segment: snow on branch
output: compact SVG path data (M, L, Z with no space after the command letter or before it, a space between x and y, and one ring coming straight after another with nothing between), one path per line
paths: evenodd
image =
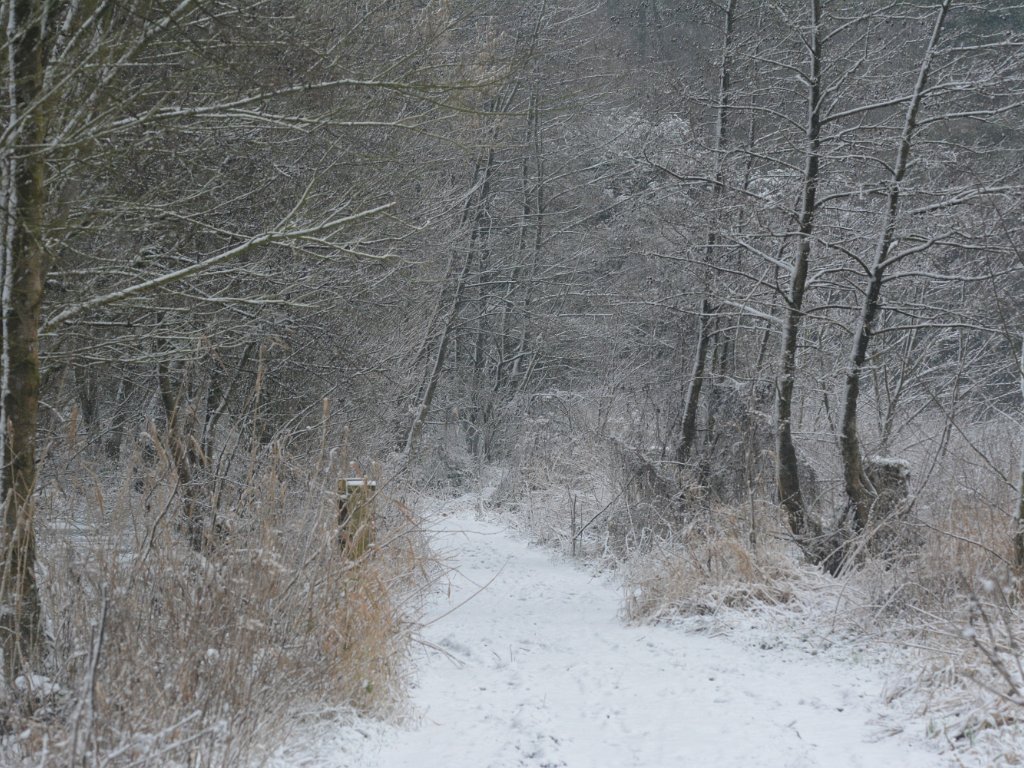
M88 310L120 302L132 297L203 272L217 265L242 255L260 246L300 240L324 231L367 218L392 208L394 204L389 203L377 207L301 229L276 229L253 237L210 258L121 289L71 305L43 323L42 332L52 331L70 319Z

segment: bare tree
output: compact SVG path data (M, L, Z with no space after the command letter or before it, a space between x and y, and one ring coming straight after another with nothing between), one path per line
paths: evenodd
M840 444L843 460L845 488L851 507L853 526L856 531L864 531L868 525L873 495L871 483L866 477L858 434L857 410L860 390L860 380L875 322L879 312L881 291L887 269L912 253L914 249L893 253L897 221L901 203L901 188L906 176L922 103L931 73L936 50L952 1L943 0L937 13L931 35L924 53L913 90L909 98L896 154L887 186L884 208L885 212L880 235L871 266L860 320L854 334L854 342L846 377L843 412L840 430Z
M776 480L780 502L788 517L790 528L798 538L821 537L821 525L807 515L800 487L797 456L793 438L793 401L798 347L818 203L821 144L821 131L825 86L822 69L824 33L820 0L810 0L810 14L807 27L807 45L808 63L803 79L807 91L806 106L805 152L796 251L791 269L789 289L785 299L785 315L779 377L776 396L777 466Z
M127 3L11 0L0 3L6 54L0 67L7 95L0 138L3 198L3 351L0 435L4 458L0 488L4 501L3 567L0 571L0 632L8 681L24 666L37 667L42 655L41 611L36 583L32 492L36 483L36 448L42 351L83 371L133 349L150 362L172 437L170 448L184 497L184 523L193 546L199 548L208 524L194 496L198 470L203 465L201 424L216 422L230 401L219 402L213 378L176 380L174 363L206 354L221 329L248 327L220 347L239 354L274 321L273 307L305 308L316 271L288 260L337 265L386 256L402 224L394 217L397 189L374 189L361 159L353 135L381 149L398 133L423 134L419 118L438 124L454 113L465 70L457 61L420 79L415 54L440 43L462 18L425 9L395 10L394 34L407 34L408 47L401 58L379 34L365 37L357 54L350 30L339 42L322 23L324 14L343 11L352 16L351 31L377 20L383 10L299 3L289 19L295 31L264 37L280 41L269 49L260 34L283 23L276 13L252 16L243 8L216 13L192 0L140 0ZM379 225L372 244L355 231L372 220ZM503 64L484 64L471 77L486 78ZM279 291L274 281L287 271L289 287ZM204 44L217 39L215 56ZM71 337L87 346L63 345Z
M730 0L724 10L723 30L720 55L717 115L714 139L713 157L714 161L712 195L708 203L713 216L720 206L725 188L725 158L732 105L731 71L737 8L737 0ZM693 358L693 366L684 402L680 442L676 452L676 460L682 463L686 461L696 440L698 407L705 376L708 348L714 325L715 310L706 294L701 301L699 313L698 335ZM720 238L714 224L709 224L705 246L704 261L709 266L719 255Z

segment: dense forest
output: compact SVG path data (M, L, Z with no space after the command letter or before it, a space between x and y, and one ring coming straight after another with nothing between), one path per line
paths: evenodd
M1012 701L1024 705L1014 630L1024 557L1024 5L982 0L1 0L3 106L0 110L0 436L4 509L0 556L0 758L37 765L245 764L281 715L311 701L383 711L401 689L410 607L432 567L412 497L471 489L497 472L493 502L509 514L541 515L565 551L664 567L667 546L691 563L688 579L711 580L732 568L715 543L727 540L752 563L770 555L841 580L874 569L887 616L974 617L989 630L968 638ZM635 615L662 613L669 567Z

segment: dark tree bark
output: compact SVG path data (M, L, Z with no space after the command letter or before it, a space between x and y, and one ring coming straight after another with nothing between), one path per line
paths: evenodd
M693 365L684 403L681 436L676 452L676 460L681 463L686 462L696 441L698 407L705 377L706 361L715 311L707 295L709 288L705 286L705 295L701 303L697 345L695 350ZM713 212L717 211L725 186L724 154L726 149L731 101L731 49L733 42L737 0L729 0L726 8L719 76L719 93L715 145L713 198L708 208ZM714 224L709 224L704 253L705 264L710 265L715 257L719 241Z
M700 315L697 347L694 356L694 364L686 396L681 434L681 440L676 452L676 460L681 463L686 462L697 437L697 420L699 401L704 381L707 356L713 322L713 309L706 297L702 302Z
M1015 517L1014 548L1015 565L1018 572L1024 571L1024 447L1022 445L1018 476L1018 492L1017 507ZM1024 343L1022 343L1020 364L1020 381L1021 395L1024 396Z
M936 50L952 0L943 0L935 19L930 40L921 63L914 89L908 103L890 178L887 185L882 229L868 278L860 320L856 329L845 382L844 407L840 430L840 446L849 516L856 533L867 530L875 493L865 473L858 429L858 407L861 377L873 331L880 312L880 297L887 269L901 259L901 255L895 251L896 227L901 204L901 191L909 166L913 141Z
M807 514L801 491L798 470L798 460L792 434L792 416L799 336L815 222L820 165L820 140L822 100L821 68L822 64L821 0L810 0L811 18L808 52L806 151L797 249L787 296L781 353L781 368L777 385L776 412L777 485L780 503L784 509L792 533L801 540L822 535L820 523Z
M430 348L429 335L436 332L433 356L429 362L427 371L418 393L412 420L405 438L403 452L407 456L411 456L416 449L441 378L458 315L463 304L465 288L472 268L475 246L478 235L479 212L472 217L473 221L470 248L463 261L461 268L456 273L457 254L453 254L448 269L448 280L454 279L448 309L438 329L428 328L428 336L423 345L424 352ZM492 149L475 175L480 181L481 204L485 204L490 188L490 175L493 168L494 154ZM468 198L463 221L469 221L473 210L473 195ZM443 291L438 301L438 315L445 298Z
M114 409L111 416L110 425L104 444L104 451L107 457L112 460L119 459L125 428L128 418L128 403L134 391L135 386L129 374L125 372L121 377L114 401Z
M203 507L194 478L194 470L197 462L194 450L189 446L194 440L192 428L194 421L183 406L183 386L175 386L171 378L169 367L164 361L158 364L158 388L166 419L166 432L171 458L176 473L182 505L181 527L187 537L190 547L198 553L206 548L206 523Z
M0 470L0 495L5 506L0 574L0 647L3 651L5 675L9 683L23 667L36 668L41 663L43 638L40 601L35 572L36 550L33 521L34 513L32 497L36 478L35 451L40 382L39 332L46 263L43 236L46 158L36 149L45 142L45 111L38 103L43 91L45 32L43 3L36 0L16 0L9 4L10 17L3 20L5 48L13 71L8 74L7 127L14 136L2 150L4 203L2 281L2 335L0 429L3 460Z

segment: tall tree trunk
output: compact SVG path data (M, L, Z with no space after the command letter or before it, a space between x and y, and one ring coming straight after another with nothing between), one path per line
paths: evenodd
M433 359L420 392L419 399L414 408L413 418L405 438L403 453L410 458L417 447L443 371L453 330L462 304L464 287L471 269L472 253L466 255L462 268L456 279L448 312L438 333Z
M33 520L36 432L40 382L39 330L46 263L43 241L43 216L45 201L45 157L38 151L45 141L44 108L38 103L42 93L44 58L43 3L31 0L14 0L6 4L8 18L0 19L4 32L5 51L8 61L7 85L8 143L2 149L3 190L2 329L2 350L0 360L0 448L3 458L0 470L0 497L4 506L0 573L0 647L3 651L5 675L9 683L21 669L39 667L43 652L41 608L35 573L36 549Z
M799 336L815 222L816 203L820 164L820 138L822 99L821 67L822 63L821 0L811 0L811 32L809 42L810 71L807 80L807 101L806 152L799 226L798 245L786 300L786 311L781 350L781 363L776 395L776 478L780 504L785 512L792 533L800 539L820 536L822 531L819 523L807 514L800 487L797 456L792 431L792 416Z
M1024 572L1024 430L1022 430L1022 440L1020 461L1018 477L1018 489L1017 508L1015 514L1014 549L1015 565L1018 573ZM1024 340L1022 340L1021 352L1018 360L1019 370L1019 380L1022 398L1024 395Z
M532 147L536 169L536 180L531 189L530 168L530 154L524 154L521 166L522 214L519 222L516 255L503 298L499 335L499 361L495 370L493 390L496 394L514 385L514 379L519 368L520 355L526 351L526 326L528 322L526 311L533 289L532 276L542 242L544 185L542 148L540 140L538 98L535 92L530 94L525 143ZM516 298L521 292L524 296L522 302L522 324L513 337L514 318L520 305ZM524 271L530 277L523 281Z
M696 441L698 407L704 381L710 334L714 319L712 306L708 296L710 287L706 285L701 305L697 344L690 378L683 407L683 420L680 443L676 451L676 460L681 463L686 462ZM730 57L733 39L737 0L729 0L726 10L719 74L719 93L715 143L715 159L713 197L708 209L713 213L717 212L725 185L724 154L726 148L731 94ZM704 257L706 268L713 261L718 244L716 225L712 223L708 228Z
M900 260L901 255L894 252L896 225L901 203L901 189L908 170L912 144L925 91L931 71L935 53L952 0L943 0L936 17L929 43L921 63L914 89L909 101L891 175L888 182L882 229L872 266L868 274L869 280L846 374L843 415L840 430L840 446L848 508L855 531L862 532L868 527L874 492L865 474L858 430L858 406L861 376L874 327L880 311L880 296L887 268Z
M485 250L489 224L486 220L491 191L491 182L495 167L495 151L492 145L488 150L485 158L478 161L474 172L473 183L462 214L462 223L470 225L470 236L468 250L461 268L455 278L456 253L452 255L447 272L447 280L455 276L451 299L446 316L437 332L433 357L418 391L412 419L404 441L403 454L411 456L418 444L437 389L449 350L449 345L455 341L453 331L464 301L465 290L476 253ZM493 109L497 112L507 111L516 91L513 87L508 94L494 102ZM430 348L430 338L435 329L428 326L426 337L416 357L419 362ZM435 314L436 318L445 299L443 290Z
M471 391L466 411L463 415L467 425L467 444L470 455L482 460L486 458L484 448L488 417L486 412L488 395L485 385L487 358L484 345L494 338L494 332L489 327L491 323L489 307L491 295L485 285L491 281L488 275L491 268L490 240L491 236L491 217L488 208L490 197L490 182L488 178L481 190L481 198L477 208L467 265L474 261L478 264L473 294L476 307L476 320L470 344L471 352L470 358L471 372L469 379ZM488 168L493 168L495 160L493 148L487 162Z

